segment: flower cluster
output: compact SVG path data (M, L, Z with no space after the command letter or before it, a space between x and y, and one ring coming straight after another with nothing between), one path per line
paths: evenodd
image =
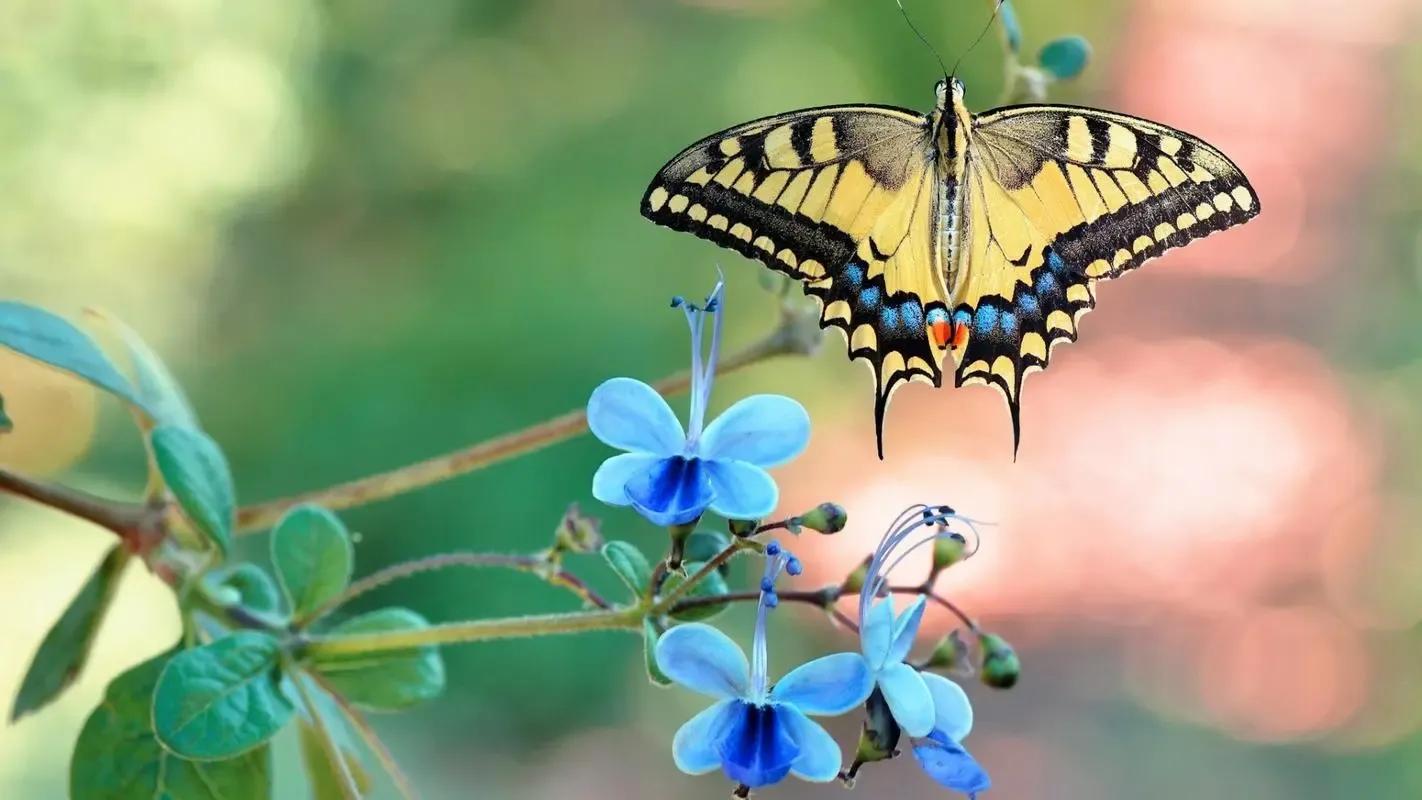
M934 547L934 565L929 584L943 568L963 558L965 538L950 529L951 523L974 524L945 506L913 506L893 522L856 580L812 596L829 609L841 595L858 590L859 651L826 655L795 667L773 684L769 678L767 619L781 601L775 585L782 572L798 575L801 563L776 541L755 545L752 537L767 529L837 531L845 525L844 510L832 502L766 527L757 523L777 505L778 489L766 469L789 461L805 448L809 433L809 416L796 400L772 394L742 399L709 424L704 424L717 365L724 305L723 286L719 281L702 306L675 298L691 329L692 355L689 426L684 429L665 400L651 386L630 378L609 379L594 391L588 405L589 428L600 440L625 452L607 459L594 475L593 494L608 505L630 506L652 523L672 529L675 543L709 510L727 518L737 542L719 545L726 559L742 550L760 550L765 558L750 658L728 635L694 617L670 615L684 622L653 638L649 653L657 678L714 698L714 703L682 726L672 741L675 764L687 774L719 771L736 784L738 797L793 776L810 782L851 781L863 763L891 759L905 735L921 768L939 784L972 797L990 786L986 773L961 745L972 725L973 711L964 690L947 678L909 661L927 605L926 585L897 613L888 577L907 555L924 546ZM838 716L858 708L865 709L864 730L855 760L846 771L839 745L813 717ZM665 628L658 578L626 567L619 570L630 587L648 597L655 629ZM679 563L669 558L666 565L673 603L692 590L675 588L718 571L705 563L717 555L699 552L691 560L700 567L692 577L672 575Z

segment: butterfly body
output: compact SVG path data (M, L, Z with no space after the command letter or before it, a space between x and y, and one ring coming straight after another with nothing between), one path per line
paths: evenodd
M1080 316L1095 305L1095 282L1118 276L1167 249L1247 220L1258 213L1258 200L1242 173L1221 153L1193 136L1145 120L1093 109L1043 105L1008 107L973 116L964 105L962 84L955 79L939 83L934 111L926 115L887 106L838 106L796 111L746 123L700 140L666 164L644 194L641 213L657 223L714 241L796 278L821 305L821 324L844 332L851 359L866 359L874 376L880 453L885 410L896 387L911 379L941 385L946 363L956 384L985 383L997 387L1007 399L1017 440L1022 380L1032 371L1046 367L1055 344L1076 339Z

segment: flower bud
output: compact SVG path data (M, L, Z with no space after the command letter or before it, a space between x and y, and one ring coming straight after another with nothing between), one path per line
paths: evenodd
M895 720L881 692L876 688L865 704L866 714L853 763L842 776L847 784L852 786L860 767L864 764L894 758L901 735L901 730Z
M932 574L935 578L943 570L964 559L966 551L966 539L960 534L953 532L945 535L940 535L934 540L933 551Z
M1044 70L1055 78L1061 80L1074 78L1084 70L1091 56L1091 48L1087 40L1077 34L1058 38L1046 44L1039 53L1038 62Z
M963 641L958 630L954 630L940 640L935 646L926 663L927 668L947 670L952 674L967 676L974 674L974 669L970 660L967 643Z
M873 557L869 556L853 571L847 575L841 584L840 589L842 594L852 595L857 594L863 589L867 576L868 569Z
M847 514L844 508L836 503L826 502L805 513L794 518L795 522L802 527L817 531L823 534L833 534L843 530L847 522Z
M5 412L3 397L0 397L0 433L9 433L13 428L13 424L11 420Z
M599 519L585 515L577 504L573 502L566 510L555 531L554 542L554 550L560 552L569 552L583 554L598 552L604 543Z
M759 520L728 520L728 528L731 534L739 538L744 538L755 534L760 525Z
M668 531L670 539L670 546L666 561L667 570L677 570L681 568L684 560L684 551L688 540L694 531L698 520L694 520L686 524L669 526Z
M979 636L979 645L981 653L980 670L980 678L984 684L996 688L1012 688L1017 682L1020 675L1020 661L1012 646L998 635L986 633Z

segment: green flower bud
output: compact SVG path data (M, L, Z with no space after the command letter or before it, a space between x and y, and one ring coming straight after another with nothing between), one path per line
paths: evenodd
M872 556L869 556L853 571L847 575L841 584L840 588L842 594L850 595L857 594L863 589L867 575L868 568L872 560Z
M583 514L577 503L572 503L566 510L555 532L554 547L555 551L585 554L598 552L604 543L599 520Z
M901 737L901 730L897 724L881 692L876 688L866 703L866 717L862 727L854 761L842 776L846 784L852 786L860 768L863 764L892 759L897 753L896 749Z
M731 534L739 538L744 538L755 534L758 529L760 524L759 520L728 520L728 528Z
M1038 62L1047 73L1060 80L1064 80L1076 77L1084 70L1091 56L1091 46L1082 36L1073 35L1059 38L1047 43L1039 53Z
M943 570L964 559L966 551L966 539L961 535L955 532L946 535L942 535L934 540L933 551L932 573L935 577Z
M847 513L843 507L835 503L826 502L793 519L801 526L825 534L833 534L843 530L847 522Z
M671 542L669 551L666 560L666 569L674 571L680 569L684 560L684 551L687 541L696 528L697 520L686 524L667 527Z
M926 663L929 668L946 670L954 674L963 675L970 675L974 672L967 643L963 641L958 630L954 630L936 644Z
M1013 687L1020 677L1020 661L1012 646L998 635L985 633L979 636L979 645L981 653L980 670L980 677L983 683L991 687L1005 689Z
M13 428L13 424L11 420L5 412L3 397L0 397L0 433L9 433Z

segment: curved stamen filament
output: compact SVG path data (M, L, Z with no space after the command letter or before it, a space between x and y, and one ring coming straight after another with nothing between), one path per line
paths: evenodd
M766 548L766 563L763 575L752 649L752 697L758 701L765 699L768 688L768 656L766 640L766 625L769 611L778 605L778 598L774 591L775 582L780 573L793 558L788 552L782 550L777 542L771 541Z

